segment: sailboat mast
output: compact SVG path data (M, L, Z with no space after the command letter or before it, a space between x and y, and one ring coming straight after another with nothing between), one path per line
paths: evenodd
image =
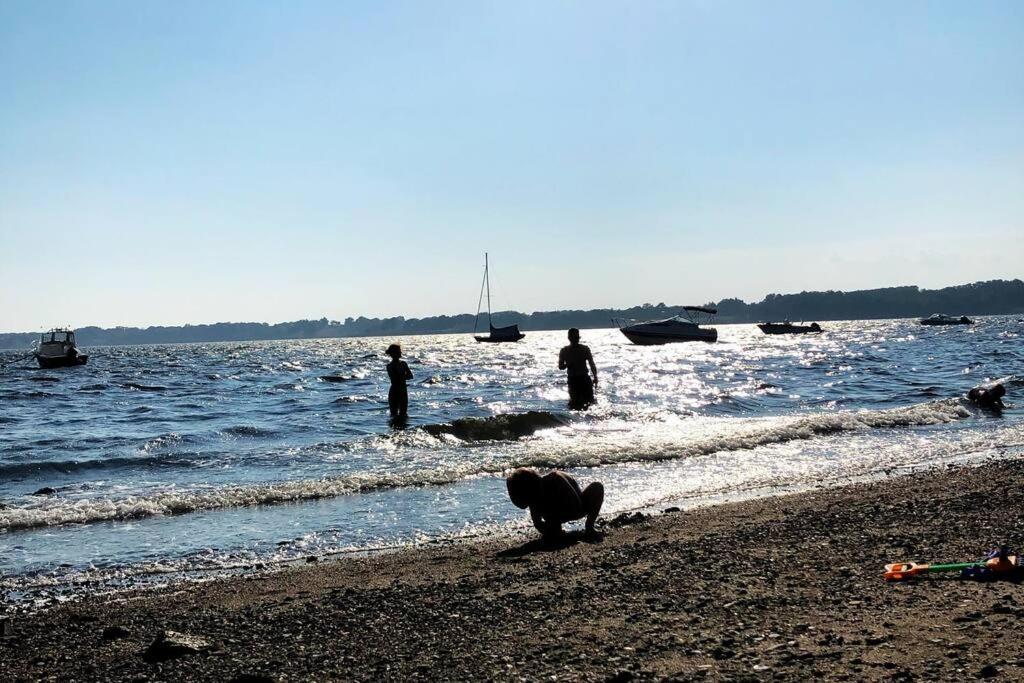
M487 252L485 252L485 279L487 292L488 310L488 316L489 328L493 327L491 320L491 301L489 283L489 257Z

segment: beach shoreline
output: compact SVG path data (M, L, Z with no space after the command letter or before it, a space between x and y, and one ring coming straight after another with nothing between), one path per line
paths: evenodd
M239 576L169 588L90 597L30 615L11 617L0 640L0 668L9 680L235 680L367 680L424 678L520 680L685 679L704 678L967 679L995 676L1012 680L1024 674L1024 638L1017 627L1024 612L1024 592L1019 584L935 578L889 586L880 579L884 563L896 561L966 561L981 558L993 545L1024 541L1024 509L1014 497L1024 483L1024 459L1002 459L975 466L948 466L872 482L743 501L648 517L624 515L609 521L601 543L580 542L576 537L555 548L520 535L337 559L255 576ZM194 635L199 652L165 659L147 649L162 629Z

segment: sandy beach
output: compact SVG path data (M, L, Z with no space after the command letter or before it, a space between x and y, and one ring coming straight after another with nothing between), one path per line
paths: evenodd
M607 520L604 539L594 544L573 537L561 547L545 547L531 537L507 538L309 564L269 575L233 578L166 591L93 598L8 622L0 646L0 665L6 680L363 680L401 679L583 680L712 679L962 680L983 677L1019 681L1024 673L1024 592L1019 584L936 578L889 586L880 579L884 563L897 560L962 561L978 559L994 544L1024 540L1024 510L1017 496L1024 482L1024 460L991 462L974 468L946 468L893 479L649 517ZM149 648L162 629L187 634L196 653Z

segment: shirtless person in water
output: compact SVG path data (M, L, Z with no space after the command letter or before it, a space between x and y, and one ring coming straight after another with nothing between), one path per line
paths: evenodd
M594 390L598 383L597 370L589 347L580 343L580 331L576 328L571 328L568 332L569 345L562 348L559 355L559 370L567 370L567 376L570 408L576 410L583 409L595 403ZM588 373L588 365L594 379Z

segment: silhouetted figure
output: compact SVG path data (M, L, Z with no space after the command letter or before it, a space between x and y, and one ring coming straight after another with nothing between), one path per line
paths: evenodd
M407 418L408 406L408 390L406 382L414 377L405 361L400 360L402 353L400 345L392 343L387 349L386 354L393 359L386 367L391 384L388 396L391 418L403 419Z
M589 347L580 343L580 331L576 328L571 328L568 332L569 345L562 348L559 355L559 370L567 370L567 376L570 408L576 410L584 409L595 403L594 390L598 382L597 370ZM588 365L594 379L588 373Z
M529 508L533 524L547 540L562 535L562 523L586 518L586 531L591 534L603 503L604 489L600 482L593 482L582 490L574 478L563 472L555 470L543 476L531 469L521 468L511 472L506 481L509 496L514 505L523 509Z
M987 409L1000 410L1005 407L1001 400L1006 392L1005 388L1001 383L988 388L980 387L975 387L968 392L968 398L971 402L979 407Z

